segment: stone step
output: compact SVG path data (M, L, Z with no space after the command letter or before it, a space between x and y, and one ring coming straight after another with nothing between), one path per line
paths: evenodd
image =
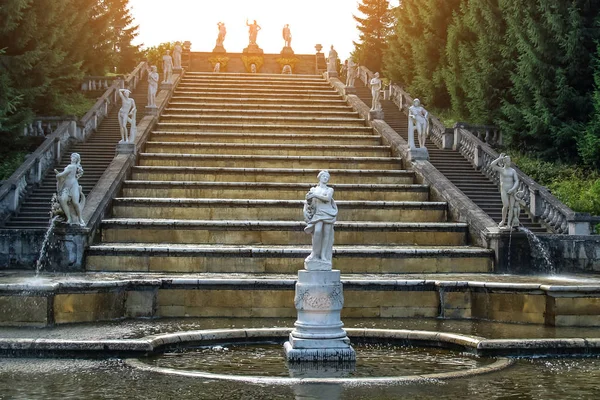
M164 117L171 116L201 116L205 117L210 116L214 118L218 116L267 117L281 117L279 118L292 117L327 118L349 118L358 119L360 115L356 112L348 110L334 111L312 110L308 111L300 110L278 109L269 110L255 109L244 109L240 108L224 107L220 109L208 109L168 107L164 113Z
M147 243L134 244L106 243L89 247L86 270L91 271L122 272L153 272L186 273L212 272L217 273L253 273L296 274L298 270L303 268L303 261L311 251L309 246L213 246ZM440 248L432 247L398 246L373 247L369 246L346 246L334 245L333 254L333 268L341 270L345 274L444 273L484 273L493 271L493 254L492 250L462 246Z
M242 103L253 106L258 104L263 105L294 106L300 107L309 106L321 106L325 108L330 107L348 107L347 103L342 98L322 99L301 99L292 97L286 98L256 97L246 97L239 94L237 97L229 96L226 101L233 104ZM224 100L217 96L210 97L199 94L192 96L188 96L175 93L172 98L170 104L187 103L191 102L200 103L210 103L221 104Z
M389 146L332 145L304 144L253 144L243 143L239 144L233 143L171 142L161 142L151 141L146 143L145 147L145 151L151 153L201 154L258 155L301 156L366 157L385 157L390 155L390 150Z
M122 197L167 198L213 198L245 199L294 200L303 199L308 191L315 184L302 183L226 182L160 181L136 181L126 180L122 190ZM336 200L385 201L429 201L429 186L416 184L402 185L386 185L336 184L330 186L334 188Z
M215 115L207 114L197 115L175 114L168 114L164 113L161 117L161 124L168 124L172 123L185 124L198 124L202 125L213 124L229 124L241 126L249 124L268 124L274 127L279 125L286 126L294 126L298 125L304 127L315 126L358 127L365 127L365 121L356 117L352 118L328 117L324 118L307 116L305 117L281 116L230 115Z
M301 104L281 104L281 102L272 102L267 104L253 103L248 103L244 102L234 103L230 101L226 102L187 102L176 100L172 100L169 104L169 108L179 109L198 110L233 111L237 110L246 112L263 111L301 112L315 113L322 112L345 112L354 113L353 109L342 101L334 102L321 102L318 106L311 103Z
M102 221L102 242L203 244L220 245L251 245L255 244L268 245L310 245L312 236L304 232L305 223L293 221L250 221L222 220L218 221L204 220L135 219L134 219L108 219ZM466 244L468 229L467 224L459 223L405 223L357 222L342 221L335 224L335 243L339 245L379 245L462 246Z
M198 92L207 93L221 93L225 94L232 93L249 93L275 95L284 94L288 95L295 94L302 94L317 95L321 94L332 95L340 95L330 85L301 85L290 86L284 83L280 84L267 85L261 84L251 84L242 82L236 83L232 82L223 84L197 84L185 82L177 86L176 93L194 93Z
M318 75L295 74L291 75L275 74L269 74L263 73L259 74L245 73L234 73L222 72L218 73L204 72L190 72L186 71L184 78L186 81L196 79L209 79L212 81L226 81L238 79L241 79L254 82L259 81L274 82L278 81L291 82L295 81L312 82L327 82L322 76Z
M204 220L265 220L298 221L303 219L304 200L254 200L162 198L116 198L113 203L113 218L142 219L181 219ZM339 221L414 222L446 222L446 203L440 202L393 202L371 201L336 201L339 211L338 217Z
M320 171L319 169L259 168L223 168L201 167L149 167L137 166L132 169L132 180L145 181L201 181L224 182L277 182L286 183L313 182ZM415 181L413 171L397 170L364 170L330 169L329 171L332 176L332 183L343 184L411 184Z
M312 125L308 126L304 125L282 124L248 124L189 123L159 122L156 125L156 129L160 131L199 132L222 132L239 133L243 132L252 133L267 133L275 131L277 133L288 133L297 134L301 133L318 134L349 134L354 135L359 134L372 134L372 128L365 126L348 126L326 125Z
M260 90L242 90L220 91L204 91L206 90L190 91L176 90L173 96L175 98L215 98L221 101L225 99L237 99L241 98L254 99L263 99L266 95L272 100L303 100L307 101L318 100L340 100L341 96L334 91L323 93L308 91L281 91L272 93L268 90L258 91Z
M159 141L178 142L236 143L268 144L275 143L312 143L324 145L333 145L343 143L351 143L355 145L366 145L374 146L381 145L382 141L380 137L372 134L360 135L340 134L336 135L318 134L308 134L246 133L206 132L184 132L152 131L151 140Z
M242 168L268 168L333 169L386 169L395 170L403 168L401 159L390 157L330 157L308 156L260 156L230 155L174 154L140 153L138 165L143 166L169 166L192 167L219 167Z
M230 77L226 79L216 79L213 77L192 77L184 76L180 84L181 85L188 85L192 84L197 85L241 85L239 84L264 86L277 85L293 87L300 86L331 87L328 82L323 79L264 79L266 78L249 79L234 77Z

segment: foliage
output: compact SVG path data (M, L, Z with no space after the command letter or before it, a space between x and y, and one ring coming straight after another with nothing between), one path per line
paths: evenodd
M404 0L396 10L397 21L395 35L390 39L387 52L384 57L384 69L387 76L407 89L414 96L419 98L424 103L434 107L446 108L450 105L450 100L444 77L444 66L446 62L445 50L446 46L448 26L452 19L453 12L458 9L461 0Z
M580 138L578 144L578 150L584 164L594 168L600 169L600 45L598 45L597 55L595 61L595 74L594 72L595 89L593 93L593 101L594 111L584 133Z
M28 153L26 152L15 152L17 153L6 154L5 157L2 157L2 161L0 164L0 181L8 179L17 169L24 161Z
M357 23L357 27L359 31L359 41L354 43L355 49L352 55L354 60L361 65L364 65L372 71L376 72L381 71L383 56L387 46L386 41L391 32L392 16L388 0L362 0L358 5L358 10L364 17L353 16Z
M56 105L56 115L71 115L75 116L79 118L83 117L94 105L96 101L87 97L79 92L75 92L66 94L63 98L61 103Z
M166 52L168 50L172 52L175 44L175 42L164 42L157 46L153 46L143 50L144 55L147 61L150 66L157 66L159 72L163 72L163 63L162 59Z

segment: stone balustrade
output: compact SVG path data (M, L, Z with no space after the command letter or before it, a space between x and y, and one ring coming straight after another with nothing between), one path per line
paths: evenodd
M80 90L83 92L104 90L105 91L117 80L122 80L124 76L118 75L113 76L87 76L82 79Z
M75 121L63 121L53 133L49 135L36 151L29 155L25 161L0 188L0 221L4 220L11 214L18 210L20 203L25 195L29 186L40 182L48 170L54 166L61 158L67 146L69 141L76 133L76 125Z
M451 148L457 150L477 168L493 181L498 183L498 175L490 166L491 162L500 156L491 146L502 144L502 135L498 128L484 125L470 125L463 122L455 125L453 138L448 139L446 129L442 122L430 113L430 139L441 148ZM525 195L522 202L534 219L538 220L551 231L558 234L581 235L591 235L591 226L595 219L588 214L575 212L562 203L545 188L537 183L515 166L520 182L518 191L523 191ZM406 114L414 99L398 85L390 84L389 89L389 99L395 103ZM368 87L373 73L362 65L359 69L358 78Z

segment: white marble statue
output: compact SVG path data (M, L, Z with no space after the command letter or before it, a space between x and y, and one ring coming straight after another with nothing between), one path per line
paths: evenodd
M285 43L284 46L285 47L291 47L291 42L292 38L291 31L289 27L289 24L286 24L283 29L282 31L282 35Z
M157 67L152 65L148 74L148 107L156 107L156 96L158 89L158 85L160 77L157 71Z
M379 73L375 73L373 78L371 79L370 84L371 91L372 97L372 104L371 111L379 111L382 109L380 101L380 97L382 85L382 81L379 77Z
M289 64L285 64L287 65L284 65L282 70L282 74L292 74L292 69L290 65Z
M131 143L134 141L136 132L136 113L137 111L134 99L129 97L131 93L128 89L119 89L119 95L122 101L122 105L119 111L118 118L119 125L120 127L121 139L120 143ZM131 123L131 129L128 135L127 123Z
M82 216L82 211L85 205L85 198L82 187L79 185L78 180L83 174L83 169L80 163L81 159L78 153L71 154L71 163L64 168L63 172L59 172L56 168L54 171L57 179L57 199L64 214L67 224L85 226Z
M249 24L247 19L246 24L249 28L249 44L254 45L256 45L257 37L258 33L261 29L262 28L258 25L256 20L251 24Z
M331 265L334 236L334 224L336 220L338 209L333 197L334 189L326 185L330 179L330 175L328 171L321 171L318 175L319 182L317 186L311 188L307 194L303 212L307 227L304 229L306 233L312 234L312 251L305 261L307 262L314 261Z
M177 69L181 69L182 67L181 63L182 59L182 55L183 49L180 42L178 41L177 41L174 46L173 51L173 68Z
M257 73L257 67L255 63L252 63L250 67L251 71L249 72L253 73Z
M347 72L346 85L348 87L354 87L356 76L358 71L356 65L352 59L349 59L347 65L346 74Z
M213 72L217 73L220 72L221 65L220 62L216 62L214 67Z
M426 109L421 106L419 99L414 99L413 104L409 109L409 136L414 134L414 130L417 129L417 135L420 149L425 147L426 138L429 126L429 115Z
M515 200L512 207L509 211L507 219L507 227L514 229L520 227L520 222L519 218L521 210L521 206L520 202L524 199L525 195L525 191L519 191L514 194Z
M219 47L223 46L224 41L227 33L225 25L223 22L218 22L217 27L218 25L218 36L216 42L216 46Z
M163 57L163 68L164 78L163 82L168 84L171 80L171 78L173 70L173 60L170 54L170 50L167 50L165 55Z
M330 72L337 72L337 62L338 54L333 45L331 45L330 51L328 57L327 71Z
M494 171L498 172L500 184L500 193L503 206L502 209L502 220L498 227L511 229L511 228L515 227L515 216L518 222L518 215L514 215L516 212L515 206L518 201L516 197L517 189L519 185L519 180L517 172L511 165L511 158L503 153L499 157L490 164L490 166ZM502 162L502 166L498 165ZM518 211L520 212L520 206Z

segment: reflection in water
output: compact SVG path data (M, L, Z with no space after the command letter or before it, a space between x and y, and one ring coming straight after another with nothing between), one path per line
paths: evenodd
M304 362L302 363L288 363L287 367L291 378L342 378L349 377L356 369L356 362ZM325 399L330 400L337 400L341 398L343 389L342 385L334 383L329 384L317 383L305 383L292 386L295 399L300 400L314 399L317 400Z

